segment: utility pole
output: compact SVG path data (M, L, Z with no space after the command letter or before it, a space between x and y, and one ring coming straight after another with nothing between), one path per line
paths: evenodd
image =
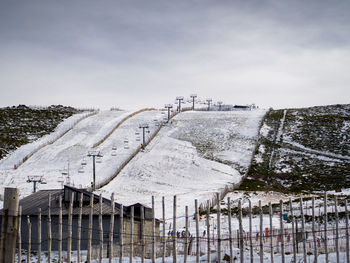
M166 104L165 107L166 108L168 109L168 122L170 119L170 109L174 107L173 106L172 104Z
M143 130L143 148L145 145L145 141L146 143L145 138L145 132L149 133L150 131L148 129L149 129L149 125L146 123L142 124L141 125L140 123L139 128ZM147 131L146 130L147 128Z
M178 96L179 97L176 97L177 102L178 100L178 110L180 114L181 111L181 103L184 99L184 97L182 96Z
M192 100L192 110L194 110L195 100L197 98L197 94L191 94L190 96Z
M102 156L99 151L95 150L97 151L89 151L87 156L93 158L93 178L92 187L94 191L96 189L95 184L96 180L95 169L95 158L98 157L102 157Z
M206 101L208 105L208 112L210 109L210 105L212 101L212 100L213 99L210 98L206 99Z
M44 178L42 177L44 176L37 176L33 175L35 176L28 176L27 183L33 183L33 193L37 192L36 191L36 184L38 183L42 184L46 184L46 182Z
M221 111L221 109L223 102L222 101L218 101L217 103L219 106L219 111Z

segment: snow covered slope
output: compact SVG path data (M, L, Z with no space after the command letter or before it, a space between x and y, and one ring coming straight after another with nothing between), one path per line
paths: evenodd
M16 170L11 169L6 161L0 165L0 180L3 182L0 187L1 194L4 187L15 187L19 188L22 197L32 193L32 185L26 182L28 176L38 175L44 177L48 184L38 185L40 189L45 189L60 188L63 180L67 184L67 177L61 175L69 170L70 179L70 183L78 187L89 187L92 180L92 160L87 157L88 152L94 144L110 132L110 130L132 112L118 111L103 111L96 115L87 118L78 123L75 127L54 143L47 146L38 151ZM127 120L102 144L98 148L103 156L101 162L97 161L96 166L96 181L98 182L111 174L126 157L139 146L140 142L136 140L135 132L138 128L139 123L146 122L152 123L154 119L162 120L163 116L160 111L144 111ZM12 154L17 156L21 154L25 147L22 147ZM150 125L151 132L155 129L156 125ZM113 150L116 146L117 150Z
M215 193L221 190L226 186L238 183L242 177L242 173L248 166L257 139L259 122L266 111L260 110L253 111L211 112L185 112L178 115L167 126L163 127L157 136L147 147L145 151L137 155L122 171L117 177L100 191L104 195L109 196L113 191L117 201L127 205L138 202L150 205L152 194L156 198L156 216L161 217L161 196L165 197L167 204L172 203L173 195L177 195L178 206L182 208L178 213L183 215L185 205L189 205L191 212L194 199L198 199L200 203L212 198ZM169 216L171 211L166 211Z

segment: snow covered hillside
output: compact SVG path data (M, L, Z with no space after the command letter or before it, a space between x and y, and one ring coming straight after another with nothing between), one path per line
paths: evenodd
M174 195L177 195L177 202L180 209L179 214L184 214L185 205L190 205L190 213L193 209L193 202L195 198L201 203L212 198L215 193L240 181L249 164L257 138L259 123L265 112L264 110L256 110L252 111L210 112L201 112L191 111L178 114L168 125L163 128L151 143L147 147L145 151L137 155L122 171L114 180L99 191L108 197L113 191L117 201L127 205L137 202L151 205L151 195L155 196L156 206L156 216L161 217L161 197L164 196L168 204L172 204ZM167 215L171 215L172 211L167 211Z
M92 180L92 159L87 157L88 151L92 149L92 146L100 140L112 130L120 121L131 113L123 111L103 111L80 122L71 130L62 137L53 143L41 149L32 156L15 171L6 159L0 163L0 180L3 182L0 187L0 192L3 193L4 187L15 187L19 188L22 197L31 193L33 188L32 184L26 183L28 176L42 176L46 180L47 184L39 184L39 189L45 189L60 188L63 183L69 183L77 187L89 187ZM138 136L134 134L138 129L139 123L145 122L153 122L154 119L162 119L163 116L160 111L145 111L134 116L127 120L98 147L103 157L96 161L96 179L97 183L106 177L110 176L123 160L127 158L139 145ZM9 160L14 156L21 156L23 151L31 145L27 147L22 147L9 156ZM156 125L150 125L151 132L155 129ZM64 121L60 127L65 126ZM66 122L70 122L69 118Z
M243 185L246 189L254 190L258 185L261 189L277 189L287 191L297 191L305 190L309 191L322 190L337 190L350 187L350 104L345 105L339 105L323 106L300 109L274 110L269 113L261 130L260 145L254 159L253 165L250 174L252 181L246 181ZM264 180L269 180L268 184L264 185Z
M24 105L0 108L0 160L19 147L34 141L41 137L54 131L57 125L65 119L74 114L81 112L81 111L73 108L60 105L54 105L47 107L29 107Z

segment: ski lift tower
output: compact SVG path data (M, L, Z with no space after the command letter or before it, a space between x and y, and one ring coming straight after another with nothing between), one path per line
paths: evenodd
M167 108L168 112L168 122L170 119L170 111L172 107L173 109L173 105L171 104L167 104L166 103L165 108Z
M190 96L192 100L192 110L194 110L195 100L197 98L197 94L191 94Z
M221 109L223 102L222 101L218 101L217 103L219 106L219 111L221 111Z
M143 132L143 145L145 145L145 132L149 133L149 125L146 123L142 123L144 124L140 124L139 126L140 130L141 128Z
M211 98L207 98L206 101L208 105L208 112L210 109L210 105L212 101L212 99Z
M176 96L176 100L178 103L178 111L180 114L181 110L181 103L183 102L184 98L183 96L178 96L177 98Z
M102 156L98 150L93 150L95 151L89 151L87 156L93 158L93 179L92 186L93 190L97 189L95 187L96 178L95 173L95 161L96 157L102 157Z
M28 176L27 183L33 183L33 193L37 192L36 191L36 184L38 183L42 184L46 184L46 180L41 176L34 175L32 176Z

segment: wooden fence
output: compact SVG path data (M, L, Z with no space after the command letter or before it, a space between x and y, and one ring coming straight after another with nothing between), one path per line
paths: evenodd
M27 240L22 240L21 229L21 207L4 204L1 238L1 259L6 258L7 251L16 251L16 243L12 241L8 242L7 238L13 238L13 231L17 231L17 251L16 262L22 262L25 257L27 263L32 259L38 262L88 262L95 260L101 263L103 258L109 258L109 263L118 258L128 262L134 262L137 256L143 262L160 262L229 262L238 262L251 261L260 257L260 263L268 258L268 262L274 262L274 257L278 257L278 262L286 262L286 257L293 262L309 262L308 257L312 256L315 263L322 253L326 261L330 263L329 254L334 253L337 262L349 262L349 217L347 200L342 200L340 205L336 196L330 201L326 193L323 198L322 213L315 208L315 197L311 198L311 215L306 214L305 202L301 199L277 204L262 207L261 200L258 207L252 208L250 200L248 207L243 207L240 199L234 207L229 197L227 201L227 207L222 207L219 200L215 207L209 208L205 211L199 209L197 200L194 201L194 214L189 215L187 205L184 209L185 216L177 216L178 210L175 196L171 205L173 213L171 218L165 218L165 208L169 209L162 197L162 218L160 218L160 229L156 229L156 221L154 213L154 198L152 197L152 211L151 227L147 230L143 210L141 206L140 233L135 232L136 227L133 208L127 218L120 217L119 231L112 231L104 232L102 221L102 198L99 199L98 234L93 236L93 195L91 195L90 204L89 226L83 226L81 222L82 215L80 211L78 218L78 227L72 228L72 201L68 208L68 224L64 225L61 212L58 224L52 223L49 206L46 223L41 221L41 209L38 210L36 225L37 244L32 243L33 225L29 216L27 216ZM81 233L84 228L88 231L87 250L81 251ZM109 230L114 230L114 206L111 206L112 210ZM47 236L41 236L42 223L47 226ZM52 229L58 229L59 233L57 240L52 237ZM57 251L53 251L52 247L53 241L58 242ZM19 199L4 197L6 202ZM46 242L47 251L42 251L42 245ZM8 222L17 222L14 226L7 226ZM253 219L259 220L259 224L252 224ZM232 226L232 222L238 223L236 229ZM31 251L31 246L35 245L35 251ZM8 215L12 216L10 221L6 219ZM19 207L15 212L12 207ZM82 199L79 206L81 212ZM11 243L15 247L8 248ZM58 206L62 208L61 201ZM114 204L113 194L111 199ZM118 241L114 242L117 235ZM72 247L77 248L72 252ZM195 226L189 227L190 223ZM334 211L329 212L330 208ZM62 232L63 227L66 231Z

